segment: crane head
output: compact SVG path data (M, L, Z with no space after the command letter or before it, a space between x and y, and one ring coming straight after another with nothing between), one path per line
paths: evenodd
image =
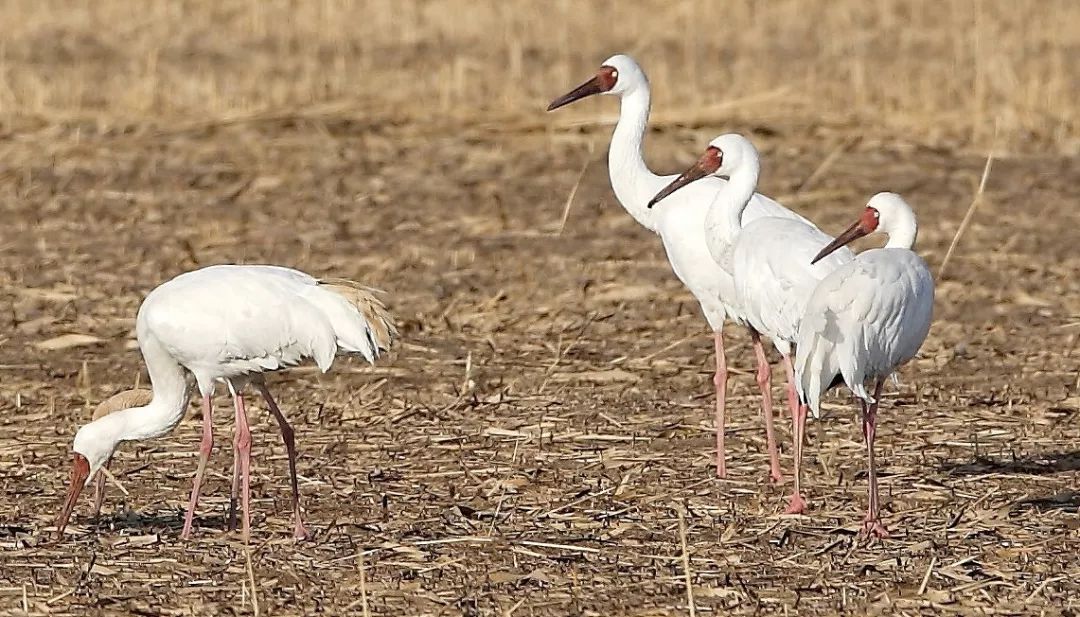
M718 147L710 145L696 162L660 191L646 204L650 209L657 203L681 188L691 183L716 173L723 166L724 152Z
M859 238L870 234L877 230L880 220L880 213L875 207L867 206L857 221L850 226L819 252L810 263L814 264L833 252Z
M103 403L94 411L95 420L81 428L76 434L73 444L73 464L68 494L56 522L57 538L62 537L65 526L83 489L111 459L119 442L112 426L114 422L112 414L123 409L133 407L132 403L148 400L150 396L149 391L131 391L114 396ZM101 477L95 492L95 510L99 509L104 487Z
M551 111L587 97L599 94L621 94L636 86L647 85L648 81L638 65L631 57L623 54L616 54L606 60L593 76L569 92L557 98L550 103L547 110Z
M730 176L743 166L748 165L756 168L759 164L758 152L752 142L743 135L735 133L727 133L714 138L701 156L696 162L650 200L646 207L651 208L660 201L686 185L709 176Z
M614 87L618 80L618 71L614 67L602 66L595 75L567 93L553 100L548 106L547 111L552 111L576 101L591 96L608 92Z

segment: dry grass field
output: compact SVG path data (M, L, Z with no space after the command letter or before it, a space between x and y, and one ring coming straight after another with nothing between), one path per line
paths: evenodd
M370 615L1075 614L1080 608L1080 276L1077 187L1080 182L1080 4L1071 1L875 2L858 1L505 3L464 1L172 2L13 0L0 10L0 614L121 615ZM620 50L635 54L653 79L655 113L646 156L657 170L681 169L717 133L739 130L755 139L765 160L761 189L837 233L876 190L901 191L921 216L918 249L936 273L976 191L988 152L996 155L985 192L938 285L935 325L919 356L887 391L878 438L884 507L893 537L870 543L857 534L865 501L865 460L855 411L841 395L829 399L827 418L811 422L807 452L809 516L781 516L787 486L769 486L747 336L731 328L730 479L712 477L712 347L696 304L671 273L658 240L621 211L608 186L604 154L618 102L609 98L546 114L543 107ZM195 463L200 418L196 407L167 438L123 445L112 467L128 495L110 485L104 516L94 520L84 496L63 542L50 533L69 475L71 438L100 399L146 380L132 332L136 308L150 288L189 268L225 262L286 264L318 275L349 276L386 290L404 337L376 367L344 359L327 375L303 368L269 378L298 433L303 499L314 542L292 543L284 448L264 407L253 405L255 526L250 550L222 529L230 476L230 423L222 422L193 541L178 538ZM789 419L780 421L784 469L790 474Z

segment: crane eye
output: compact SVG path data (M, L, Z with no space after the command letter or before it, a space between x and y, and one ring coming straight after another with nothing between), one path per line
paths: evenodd
M611 72L611 76L614 81L617 81L619 75L617 70L613 69Z

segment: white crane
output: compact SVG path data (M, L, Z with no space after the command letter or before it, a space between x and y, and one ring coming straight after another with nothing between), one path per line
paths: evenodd
M819 261L855 239L877 231L885 232L890 237L884 248L864 251L851 262L837 269L819 283L807 304L798 334L795 367L800 398L819 416L821 395L834 385L845 382L859 402L868 457L869 503L864 525L864 532L879 537L889 534L881 522L874 452L877 413L883 381L899 367L914 357L928 334L932 319L935 285L926 263L911 250L917 235L916 218L909 205L897 194L884 192L872 197L858 221L820 251L813 261ZM875 385L871 396L865 387L869 381Z
M198 465L181 538L189 538L203 475L213 444L211 402L217 380L225 382L234 398L236 421L234 448L243 485L243 538L250 539L250 434L242 390L250 382L265 399L279 425L287 449L293 494L294 534L298 540L308 536L300 515L293 431L263 382L263 373L285 368L311 358L325 373L339 353L358 354L370 362L389 347L397 332L390 315L371 289L345 279L317 279L297 270L274 266L221 264L182 274L152 290L141 305L136 320L136 334L153 388L152 400L140 406L137 394L130 394L127 408L109 413L80 428L73 441L74 462L69 491L55 525L60 536L82 490L110 460L120 442L161 437L173 429L184 418L192 388L186 373L191 372L203 402L202 435Z
M642 155L642 146L649 116L651 94L648 79L637 63L629 56L620 54L607 59L593 77L548 105L550 111L592 95L607 94L619 96L621 101L620 115L611 139L608 155L609 178L616 197L625 210L644 227L661 236L672 270L697 299L713 333L716 358L716 369L713 380L716 393L716 439L717 449L716 472L719 477L726 477L726 459L724 446L727 370L722 332L723 322L728 318L746 325L730 301L735 295L733 278L711 258L705 234L705 219L714 195L726 184L721 178L711 178L687 188L663 208L654 210L647 206L649 200L677 176L672 175L660 176L648 169ZM759 364L757 381L761 390L772 481L782 480L773 430L768 366ZM764 216L804 220L766 196L754 193L744 215L745 223Z
M715 195L704 225L711 252L723 269L733 274L735 291L732 302L753 333L760 366L769 366L757 332L768 335L782 356L787 375L788 397L792 413L795 468L794 490L786 511L790 513L803 513L807 507L801 492L801 453L807 408L799 404L796 392L791 346L795 341L804 308L818 282L835 269L852 260L854 256L849 249L840 249L816 264L809 263L822 245L833 240L808 221L779 217L764 217L748 222L742 216L756 187L760 171L760 160L757 150L747 138L737 134L725 134L714 139L697 162L649 201L650 206L666 198L687 185L711 176L727 176L730 181Z

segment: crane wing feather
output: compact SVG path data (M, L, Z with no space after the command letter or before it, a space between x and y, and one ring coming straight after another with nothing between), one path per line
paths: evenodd
M851 261L855 257L846 246L815 264L810 263L818 251L833 239L812 225L797 220L776 218L762 218L747 226L739 233L734 249L735 283L737 292L752 324L757 330L784 341L794 342L806 305L818 282L839 267Z
M396 332L384 307L377 299L366 303L343 296L336 288L344 285L339 281L327 286L303 272L275 266L210 266L184 274L160 286L149 294L140 309L140 328L149 328L172 356L195 374L201 385L208 379L287 368L311 357L323 371L328 370L339 350L359 353L371 361ZM380 318L378 327L372 327L368 321L368 314ZM367 289L350 281L349 289Z
M836 270L818 284L807 303L797 338L796 372L799 394L811 407L817 416L820 412L820 397L839 373L855 395L866 400L872 399L864 386L867 379L885 378L898 367L914 357L929 331L933 306L933 281L925 262L910 250L885 248L865 251L854 261Z

